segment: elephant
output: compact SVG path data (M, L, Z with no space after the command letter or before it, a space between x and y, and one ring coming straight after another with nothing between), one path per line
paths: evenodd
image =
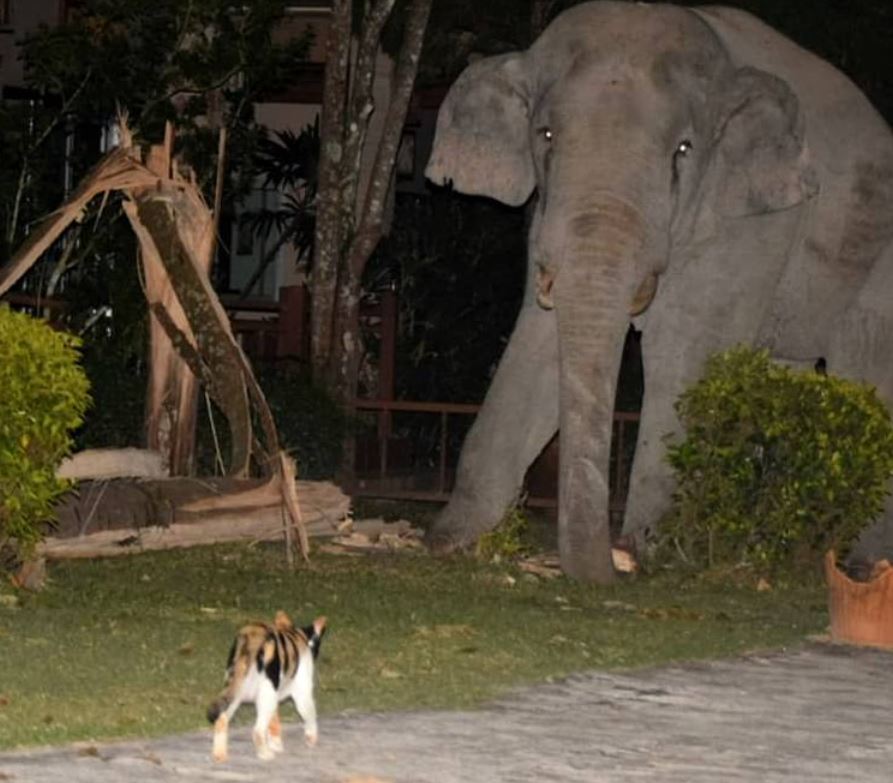
M560 442L558 534L561 569L575 579L602 582L613 580L608 505L608 478L613 409L621 354L629 324L640 330L645 392L622 532L636 539L656 526L672 501L673 475L665 459L665 437L680 431L673 403L698 378L710 353L738 344L756 345L789 362L824 362L828 372L872 382L889 405L893 393L893 134L874 108L848 77L745 11L723 8L601 1L578 4L556 17L529 49L472 61L450 88L440 109L426 175L432 182L529 209L528 276L519 316L477 418L462 447L454 491L428 533L435 551L463 548L497 524L522 489L526 469L558 430Z

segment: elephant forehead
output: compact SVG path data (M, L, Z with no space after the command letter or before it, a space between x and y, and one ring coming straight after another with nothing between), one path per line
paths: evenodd
M728 57L718 37L702 19L687 9L675 6L603 2L592 2L579 5L560 15L530 49L542 78L550 81L601 68L623 68L640 73L648 73L658 87L668 87L684 76L709 79L717 70L726 67Z

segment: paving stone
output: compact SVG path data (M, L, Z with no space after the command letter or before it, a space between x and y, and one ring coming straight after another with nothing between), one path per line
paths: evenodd
M0 779L33 783L109 783L123 781L262 781L266 783L460 783L638 782L683 783L732 782L889 783L893 778L893 653L825 644L814 644L785 652L622 673L585 672L557 683L522 689L478 710L339 715L321 719L319 746L306 749L298 725L285 725L285 753L268 763L255 759L247 727L231 733L230 760L221 766L210 761L210 730L147 741L97 744L86 754L83 745L0 754Z

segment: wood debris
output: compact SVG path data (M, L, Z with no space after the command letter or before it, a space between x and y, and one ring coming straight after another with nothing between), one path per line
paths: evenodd
M552 579L562 575L559 555L555 553L544 553L521 558L517 563L518 568L524 572L545 579ZM635 573L638 569L638 565L632 553L625 549L612 546L612 559L615 570L621 573Z
M628 549L619 547L613 547L611 552L613 564L615 570L620 573L632 574L638 572L638 565L634 553Z
M47 573L46 570L46 559L41 556L36 556L28 560L24 561L17 571L10 577L10 581L15 587L33 592L40 592L46 584Z
M531 574L544 579L553 579L562 575L558 553L546 553L525 557L518 562L518 566L521 571Z
M337 534L319 548L323 552L338 554L391 551L419 550L425 548L422 542L423 532L404 519L388 523L382 519L368 519L357 521L352 520L340 526Z

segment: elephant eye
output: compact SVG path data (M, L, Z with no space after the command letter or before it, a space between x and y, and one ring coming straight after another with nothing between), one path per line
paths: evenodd
M678 185L679 177L679 161L683 158L687 157L691 152L693 148L692 143L687 139L680 141L673 155L672 162L672 184L674 188Z
M539 129L540 133L546 142L551 142L553 138L553 133L549 127L544 127Z

